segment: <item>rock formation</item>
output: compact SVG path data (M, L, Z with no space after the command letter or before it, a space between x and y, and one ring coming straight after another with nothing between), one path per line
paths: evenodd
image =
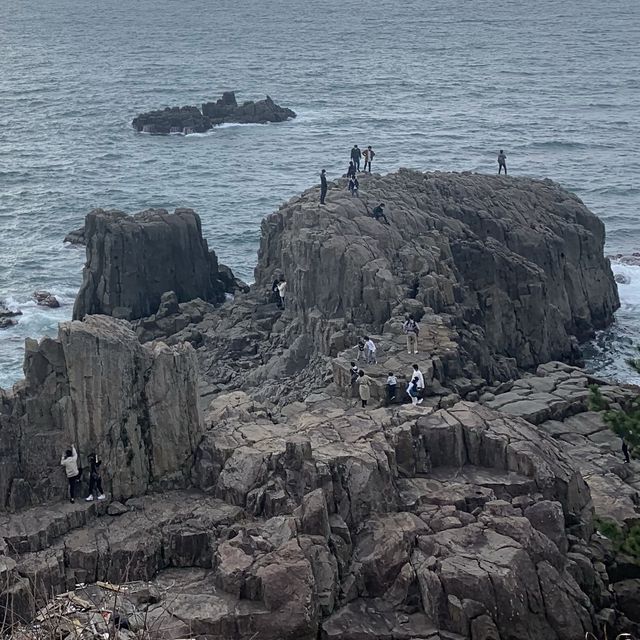
M419 315L437 314L469 361L474 361L482 378L513 376L515 366L529 368L553 359L576 360L576 344L611 322L619 301L609 262L603 256L604 225L574 196L550 181L490 177L471 174L421 173L403 170L385 177L363 176L362 198L355 200L341 189L330 189L328 206L319 208L313 191L292 200L264 220L256 277L257 285L268 286L276 272L286 274L291 311L307 332L317 331L320 324L345 329L350 323L376 332L396 331L404 309ZM386 227L369 216L377 203L385 201L391 225ZM329 347L331 333L324 334L324 349Z
M329 190L326 207L319 208L314 190L292 200L265 221L255 284L247 293L216 307L203 299L186 300L172 287L165 288L150 314L131 324L95 315L62 327L59 340L28 345L25 383L3 396L0 451L8 451L13 441L58 442L78 428L116 471L115 504L44 505L0 517L0 620L30 619L47 598L84 582L73 595L95 603L57 619L48 608L42 624L65 629L94 625L96 634L112 630L90 607L116 609L102 581L132 583L119 593L119 607L137 627L158 638L390 640L433 639L571 640L594 633L640 632L637 608L640 561L595 530L606 520L626 534L640 520L640 464L617 461L618 443L587 404L589 384L600 384L604 398L623 407L638 391L601 382L554 358L579 359L578 341L609 322L618 303L610 268L602 253L603 225L574 197L550 182L402 171L389 177L363 176L360 201L347 196L342 181ZM371 404L364 410L354 401L348 370L357 353L354 337L367 331L378 343L378 364L365 367L373 382ZM382 404L384 377L392 369L402 383L417 360L427 383L422 405ZM407 354L400 325L405 312L420 319L419 354ZM288 279L286 311L271 302L271 282L277 274ZM381 200L387 204L390 228L366 215ZM14 498L6 506L16 507L27 480L0 487ZM0 468L0 480L25 461L9 457ZM53 495L41 490L34 503Z
M215 253L209 250L206 241L202 237L200 217L191 209L177 209L173 215L162 209L149 210L130 216L122 212L97 209L87 214L84 233L87 247L87 261L83 274L83 282L74 306L73 319L81 319L88 314L105 314L126 319L140 318L157 312L163 292L174 291L180 303L199 297L210 302L223 302L226 293L234 291L235 283L232 272L223 265L219 265Z
M296 117L296 113L289 109L278 106L268 95L266 99L255 102L251 101L238 105L234 92L225 92L222 97L215 102L202 103L202 110L195 106L175 107L167 108L138 115L132 122L132 126L138 131L156 134L183 133L202 133L222 123L239 123L243 124L256 123L280 122Z
M90 316L83 322L61 323L58 339L43 338L40 342L27 340L24 366L25 378L10 391L0 391L0 510L13 510L66 496L66 479L60 470L60 455L74 442L80 454L80 463L86 468L88 455L94 451L101 456L108 471L107 485L113 496L125 498L143 493L153 486L185 486L191 460L202 434L197 399L198 372L194 350L188 343L171 347L161 344L142 346L125 322L102 316Z

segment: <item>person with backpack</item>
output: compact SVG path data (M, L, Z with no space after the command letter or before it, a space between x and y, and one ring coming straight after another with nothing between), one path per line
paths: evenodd
M367 172L367 167L370 174L371 172L371 163L374 157L375 157L375 153L370 145L363 151L364 163L364 172Z
M67 449L66 452L62 455L60 464L64 467L65 473L68 481L70 502L75 504L75 498L76 488L80 478L80 473L78 465L78 455L74 445L72 445L71 449Z
M418 343L417 339L419 334L419 326L412 315L410 314L406 316L403 326L404 333L406 334L407 354L412 354L410 353L418 354Z
M360 171L360 161L362 156L362 152L358 147L358 145L354 145L350 153L351 160L353 161L356 171Z
M105 500L106 498L103 490L101 476L101 470L102 462L95 453L91 453L88 458L90 465L89 494L85 500L88 501L93 501L97 492L97 500Z

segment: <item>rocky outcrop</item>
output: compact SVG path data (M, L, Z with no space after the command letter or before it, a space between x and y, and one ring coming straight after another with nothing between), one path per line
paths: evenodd
M33 293L33 297L36 302L40 306L45 306L51 308L56 308L60 307L60 303L56 297L48 291L42 290L38 290Z
M297 116L294 111L278 106L268 95L266 99L255 102L251 101L238 105L234 92L225 92L222 97L215 102L202 103L202 110L194 106L174 107L153 111L139 115L131 122L136 131L157 134L182 133L202 133L222 123L261 124L272 122L281 122Z
M334 333L354 325L373 331L398 332L402 312L410 310L419 317L435 313L450 330L451 336L482 378L513 377L515 366L528 368L553 359L575 361L578 356L577 343L610 323L619 304L616 287L608 261L603 255L604 225L575 196L551 182L468 174L423 173L403 170L389 176L363 176L360 199L350 198L340 183L330 190L326 207L318 207L316 190L288 202L264 221L256 276L257 285L268 286L276 272L287 275L290 313L314 339L316 346L328 350ZM377 203L384 201L390 226L383 225L369 215Z
M195 352L188 343L170 347L161 343L143 347L125 322L102 316L90 316L83 322L61 323L58 339L27 340L25 357L25 379L9 392L0 391L0 509L12 510L54 499L62 499L66 494L66 479L60 467L60 455L74 442L80 455L80 465L87 469L87 455L95 451L105 462L105 485L113 496L123 498L141 494L151 488L185 486L193 457L202 433L197 394L198 376Z
M229 269L219 264L215 253L209 250L207 243L202 237L200 217L191 209L178 209L171 215L164 209L149 210L130 216L122 212L97 209L87 215L85 223L85 237L87 248L87 261L83 273L83 282L75 302L73 315L74 319L80 319L89 314L105 314L126 319L133 319L151 315L157 311L164 292L173 291L180 303L198 298L215 303L224 301L226 291L233 292L235 283Z

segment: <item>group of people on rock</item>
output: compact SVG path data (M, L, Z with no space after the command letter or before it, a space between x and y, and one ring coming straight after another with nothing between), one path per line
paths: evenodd
M64 469L68 482L70 503L74 503L78 484L80 481L82 473L78 460L78 454L74 444L62 455L60 464ZM102 462L95 453L91 453L88 459L90 464L89 487L89 493L85 500L92 501L97 497L98 500L105 500L106 496L103 490L101 474Z
M358 364L361 360L366 364L377 364L377 348L374 341L368 335L358 338L357 349L358 353L356 361L350 362L350 378L352 390L356 388L364 409L371 397L372 380ZM425 386L424 376L421 371L418 364L412 364L412 370L408 378L409 382L405 391L414 406L423 403ZM407 354L418 354L418 339L420 328L418 323L412 314L408 314L403 324L403 330L406 336ZM386 387L386 406L396 403L398 399L397 391L398 381L394 372L390 371L387 378Z

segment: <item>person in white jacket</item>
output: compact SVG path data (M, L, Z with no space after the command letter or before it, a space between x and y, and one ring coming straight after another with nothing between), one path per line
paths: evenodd
M67 449L61 460L61 464L64 468L69 485L69 494L71 503L75 503L75 497L76 487L80 477L78 466L78 455L74 445L72 445L71 449Z
M423 400L425 385L423 373L420 370L418 364L413 364L413 370L410 375L411 378L417 378L417 385L418 397L417 404L422 404Z

